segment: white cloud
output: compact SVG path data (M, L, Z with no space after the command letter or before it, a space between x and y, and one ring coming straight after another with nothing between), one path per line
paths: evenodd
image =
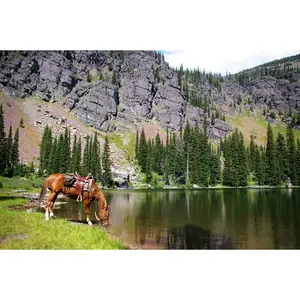
M174 51L167 51L164 55L167 62L173 67L179 67L182 63L184 67L193 68L206 69L204 70L225 74L226 71L233 73L265 63L272 60L292 55L299 54L300 50L265 50L256 52L246 51L235 51L232 49L229 51L218 51L208 48L200 50Z

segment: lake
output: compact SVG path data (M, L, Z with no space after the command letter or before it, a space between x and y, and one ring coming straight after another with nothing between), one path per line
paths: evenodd
M111 234L128 243L144 249L300 249L300 189L289 190L285 189L208 189L204 190L166 190L160 191L122 190L104 191L108 202L111 206L110 225L107 229ZM76 221L85 220L85 213L83 205L75 200L67 200L66 204L60 204L54 215ZM91 205L91 217L95 219L94 212L96 208L96 202ZM65 201L64 198L57 201Z

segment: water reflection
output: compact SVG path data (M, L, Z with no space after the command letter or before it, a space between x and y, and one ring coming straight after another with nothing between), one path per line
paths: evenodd
M191 249L300 249L300 211L299 202L300 190L270 189L249 190L245 189L230 189L226 190L198 190L186 191L182 190L154 191L105 191L107 199L111 206L110 224L109 231L125 240L144 248ZM56 214L75 220L85 220L85 215L83 205L71 200L66 205L62 205ZM93 217L96 205L91 208Z
M183 228L175 229L171 229L168 235L168 239L167 248L170 249L236 249L232 238L224 236L219 236L212 233L211 232L200 227L189 224L185 224Z

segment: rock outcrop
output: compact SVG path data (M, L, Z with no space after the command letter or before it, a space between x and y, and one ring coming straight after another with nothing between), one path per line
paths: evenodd
M57 102L65 108L73 113L84 123L102 131L119 132L131 130L143 122L153 121L159 124L165 129L172 131L181 130L188 119L191 124L199 123L200 128L207 113L200 109L189 105L181 89L178 85L178 78L176 72L168 66L166 62L159 57L155 51L1 51L0 56L0 88L12 96L24 98L31 96L39 97L45 101ZM223 136L231 130L230 125L218 123L217 127L209 124L209 131L214 139ZM221 103L224 97L216 92L215 99Z

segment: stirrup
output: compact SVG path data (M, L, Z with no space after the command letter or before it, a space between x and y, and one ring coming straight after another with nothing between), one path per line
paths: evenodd
M77 202L82 202L82 195L80 193L77 198Z

